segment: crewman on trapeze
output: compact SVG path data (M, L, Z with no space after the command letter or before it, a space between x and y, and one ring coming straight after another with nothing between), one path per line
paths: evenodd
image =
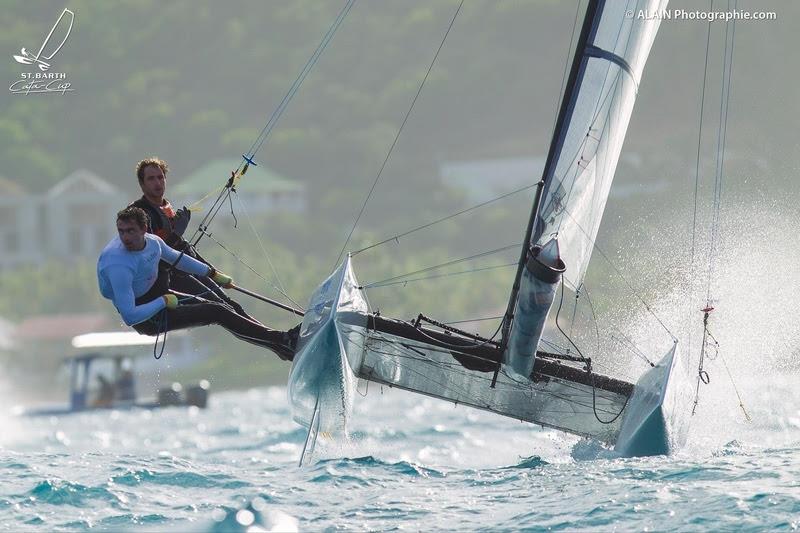
M148 218L144 210L130 205L118 213L116 223L118 234L104 248L98 260L97 275L101 294L112 301L125 323L144 335L156 335L174 330L214 324L220 325L242 340L272 350L283 360L292 360L297 339L297 326L288 331L273 330L237 311L225 302L209 300L208 294L184 294L174 290L170 284L170 271L181 271L201 278L208 277L221 287L233 287L231 277L200 261L167 245L161 237L147 232ZM158 268L161 260L175 268Z
M149 221L147 231L160 237L168 246L194 258L213 269L213 265L204 259L183 236L191 217L191 212L186 206L176 211L165 196L166 192L168 165L163 159L151 157L139 161L136 166L136 174L143 196L129 205L141 208L147 213ZM206 300L223 302L234 309L236 313L251 320L256 320L244 311L241 305L231 298L208 276L196 276L173 268L169 280L170 289L183 293L202 296ZM162 269L169 269L171 265L163 261L158 265Z

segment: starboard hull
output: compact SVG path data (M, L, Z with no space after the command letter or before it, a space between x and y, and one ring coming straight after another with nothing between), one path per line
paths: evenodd
M679 356L676 343L668 353L652 368L639 379L630 398L615 447L615 452L625 457L648 456L669 454L674 452L685 444L688 432L688 402L691 397L688 374Z

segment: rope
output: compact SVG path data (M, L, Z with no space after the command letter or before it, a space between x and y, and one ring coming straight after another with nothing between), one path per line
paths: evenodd
M591 372L591 359L585 357L581 351L573 341L569 334L566 333L562 328L559 322L559 318L563 303L564 293L564 284L563 277L561 277L561 294L559 303L555 317L555 323L558 330L576 351L581 361L586 364L587 371Z
M720 353L720 358L725 368L735 392L736 395L739 401L739 405L744 415L747 422L752 422L752 419L745 407L740 393L730 370L724 358Z
M516 243L507 246L465 257L453 260L443 263L422 269L408 273L399 275L376 282L369 284L360 286L359 289L366 289L382 285L388 282L394 281L402 278L422 273L459 263L497 253L518 247L521 243Z
M700 383L709 384L710 380L708 373L703 369L705 359L714 360L718 357L722 362L738 400L738 404L742 411L747 422L751 422L752 420L743 402L743 400L729 367L722 354L719 350L720 344L710 331L708 327L708 321L709 315L713 308L707 308L703 310L704 312L704 332L698 369L698 380L696 385L695 398L693 403L692 416L696 413L697 406L699 402L699 391ZM707 348L713 349L713 356L707 353Z
M367 195L345 241L335 262L334 268L338 265L367 205L395 147L405 125L408 120L418 98L445 42L465 1L461 0L452 18L448 27L436 52L403 120L383 162Z
M165 308L158 313L158 319L156 323L157 327L156 335L153 347L153 355L155 360L160 360L163 355L166 345L168 328L167 325L167 309ZM160 351L158 349L159 338L163 332L163 338Z
M596 348L599 353L600 346L600 339L599 326L594 306L589 293L588 287L583 282L582 286L585 290L587 301L589 305L591 313L593 326L594 326L596 339ZM576 296L576 302L577 300L577 294Z
M703 324L704 329L698 366L698 378L696 384L695 398L693 402L692 415L696 414L696 410L699 403L699 392L701 383L710 384L710 378L708 374L704 369L707 348L713 348L715 352L715 357L718 352L719 344L710 332L708 326L709 313L714 310L712 307L708 307L703 310L704 313Z
M562 275L561 282L561 295L558 308L555 317L555 323L557 328L572 346L578 354L578 362L584 363L592 381L591 387L592 393L592 408L594 417L600 424L607 425L614 423L623 413L631 397L627 396L621 409L610 419L604 419L599 416L596 404L596 394L595 375L592 368L592 359L585 357L581 351L572 339L561 327L558 320L563 303L564 291L564 279Z

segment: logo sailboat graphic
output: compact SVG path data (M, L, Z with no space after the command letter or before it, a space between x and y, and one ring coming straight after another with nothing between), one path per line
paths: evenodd
M46 71L50 68L50 64L46 62L52 59L58 52L65 43L71 32L74 20L74 13L68 9L64 10L44 40L37 54L34 55L28 52L25 47L21 48L21 55L13 55L13 58L19 63L27 65L36 64L41 71ZM62 31L66 25L66 32ZM58 39L61 34L64 38ZM58 43L56 47L54 43Z

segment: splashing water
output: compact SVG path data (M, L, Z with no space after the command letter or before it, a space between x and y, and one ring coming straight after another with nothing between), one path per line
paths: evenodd
M58 418L28 419L0 414L0 468L4 481L0 489L0 530L177 530L181 531L314 530L330 528L371 529L646 529L691 531L800 528L800 496L795 485L800 472L800 395L796 360L798 325L800 230L782 208L757 209L765 228L752 228L753 212L733 208L723 214L723 237L713 289L716 307L710 325L720 344L720 357L707 362L711 383L702 388L687 447L674 456L616 460L595 444L474 410L372 385L367 398L356 397L348 441L320 438L316 462L305 468L296 467L307 431L292 421L283 387L213 395L208 410L168 408L157 411L92 412ZM676 259L668 267L632 256L640 270L666 269L670 290L661 290L654 309L681 338L693 333L683 356L696 366L706 280ZM632 307L604 318L633 338L645 353L661 355L670 342L646 314ZM746 423L720 358L724 357L753 420ZM629 362L632 376L644 369L641 359Z

